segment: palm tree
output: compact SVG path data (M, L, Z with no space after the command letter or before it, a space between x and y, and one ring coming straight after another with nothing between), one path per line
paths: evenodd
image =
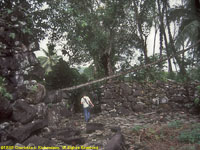
M190 41L192 43L198 40L198 38L200 34L199 30L200 26L200 16L199 18L200 13L198 9L200 9L196 3L197 3L197 1L185 0L183 0L182 5L179 7L178 7L171 11L171 15L170 16L172 20L176 20L180 22L179 31L179 33L176 39L176 47L179 48L182 46L182 43L187 41L189 45ZM175 14L177 15L174 15Z
M60 56L57 55L54 51L55 45L51 44L49 44L47 45L48 49L47 50L43 49L42 50L45 55L46 56L39 56L38 58L42 67L45 69L45 73L46 73L48 74L51 70L52 72L52 67L57 63L60 57Z
M178 33L176 37L174 45L176 49L184 48L186 46L190 44L196 43L200 36L200 11L199 13L200 7L200 3L199 1L183 0L182 1L182 5L172 10L171 9L170 17L169 15L170 20L175 21L178 23L179 23L179 28ZM199 57L198 56L200 47L196 48L194 48L193 53L192 51L193 59L196 57L196 60L199 61ZM182 68L185 68L184 64L185 59L185 55L183 53L182 58L182 59L179 58L179 62L178 61L176 62L181 64ZM191 60L192 63L194 63L194 60Z

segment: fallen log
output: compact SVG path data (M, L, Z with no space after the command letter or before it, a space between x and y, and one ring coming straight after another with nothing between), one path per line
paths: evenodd
M144 65L142 65L136 66L124 72L121 72L110 76L104 77L103 78L88 82L83 84L77 85L74 86L61 89L59 90L64 91L69 91L77 89L88 86L94 84L104 81L108 80L121 76L125 75L129 73L136 72L139 70L147 68L155 65L172 58L183 53L184 53L192 48L197 46L200 42L200 40L198 41L197 42L186 49L184 49L180 51L175 54L170 55L172 56L166 57L168 56L163 57L160 59L154 62Z

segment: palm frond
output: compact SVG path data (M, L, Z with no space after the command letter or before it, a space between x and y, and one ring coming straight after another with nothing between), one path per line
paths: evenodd
M48 51L44 50L46 49L41 49L43 53L44 53L47 58L49 55Z
M191 41L196 41L199 35L200 23L198 20L186 19L188 20L183 20L183 21L179 29L179 34L177 35L179 35L176 39L176 43L175 43L177 48L179 48L184 42L188 40Z
M183 8L185 7L180 6L180 7L173 8L169 10L169 17L168 17L170 21L174 21L181 20L181 18L194 18L195 16L190 10Z

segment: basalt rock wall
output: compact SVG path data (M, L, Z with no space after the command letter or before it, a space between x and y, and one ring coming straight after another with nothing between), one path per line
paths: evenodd
M148 82L140 83L135 82L131 83L117 83L107 84L101 87L101 110L109 113L114 116L119 115L128 115L134 112L148 112L153 110L158 111L162 111L162 108L168 109L173 109L175 110L179 108L184 108L189 110L187 111L194 111L195 106L194 105L194 99L198 97L197 91L196 87L200 84L199 82L193 82L186 85L184 84L177 83L171 80L167 82L161 82L159 81L155 83L146 83Z
M39 80L43 80L44 69L41 68L37 59L33 51L39 50L38 40L27 30L27 26L31 28L24 19L26 17L23 8L19 6L9 13L5 10L1 9L0 22L0 79L3 81L0 81L0 146L3 145L14 145L17 143L27 143L27 141L34 140L39 138L34 137L42 134L44 130L48 132L48 129L44 129L58 126L58 123L62 117L66 117L70 115L70 111L67 107L69 96L63 92L57 91L46 91L46 88L41 84L32 79L36 78ZM41 141L45 141L42 143L51 143L48 141L41 137Z

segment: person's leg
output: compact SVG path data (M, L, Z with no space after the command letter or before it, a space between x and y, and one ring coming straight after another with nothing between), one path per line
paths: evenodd
M87 111L88 113L87 118L88 116L88 122L90 118L90 111L88 107Z
M87 123L88 119L87 120L88 113L87 108L83 108L84 110L84 114L85 120Z

